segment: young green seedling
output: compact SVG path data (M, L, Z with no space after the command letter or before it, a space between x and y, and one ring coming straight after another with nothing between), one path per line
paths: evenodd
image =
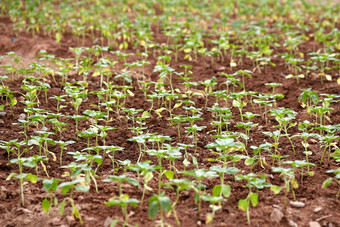
M143 161L145 162L138 163L134 165L130 165L129 168L130 170L135 171L136 171L138 175L138 179L139 179L141 174L143 177L143 192L140 204L142 205L143 203L146 191L146 190L150 191L154 190L152 188L148 186L148 184L153 178L154 177L153 172L155 171L156 167L155 165L150 165L149 162L151 161ZM139 188L140 190L140 187Z
M190 127L185 127L186 131L184 132L189 133L191 133L193 138L193 142L195 145L195 153L196 155L197 147L197 133L198 131L202 131L205 127L206 129L206 126L198 126L195 124Z
M232 98L234 99L233 102L233 106L238 108L240 112L241 120L242 121L243 121L243 117L242 114L243 116L242 110L247 104L247 102L242 100L243 97L247 95L245 92L241 92L239 93L231 93Z
M246 89L245 86L245 82L244 77L246 76L251 79L252 78L251 74L254 72L247 70L240 70L236 71L233 75L234 76L241 75L242 77L242 83L243 91L247 90Z
M254 187L258 190L258 189L262 189L265 187L270 187L271 185L267 183L266 182L266 175L262 175L250 173L246 175L240 175L236 176L236 181L244 180L248 183L244 186L249 189L249 192L246 198L247 199L240 199L238 202L238 208L246 212L247 216L248 225L251 225L249 208L250 210L250 203L255 208L258 204L258 193L252 191L253 186Z
M186 170L181 172L181 174L185 175L190 176L196 179L197 185L197 186L195 189L196 193L195 194L195 200L196 204L198 201L198 212L202 211L201 210L201 205L202 195L204 195L204 191L202 191L202 181L204 178L213 177L218 177L218 176L215 171L211 171L206 169L194 169L192 170Z
M189 190L194 188L195 187L195 183L187 179L172 179L168 182L164 184L169 187L174 189L176 192L176 198L174 202L172 203L171 208L172 208L177 225L180 226L181 224L178 218L175 207L179 201L180 196L180 192L184 190Z
M59 205L60 208L59 211L61 215L63 214L65 209L66 201L69 201L71 205L72 209L72 216L79 219L80 224L82 225L83 223L82 219L73 199L73 196L74 190L85 193L90 191L89 190L89 186L84 184L85 180L84 178L77 178L71 181L64 182L58 185L57 189L61 189L62 194L67 194L69 191L69 197L65 198Z
M128 224L128 220L129 216L127 210L127 205L138 206L139 202L137 199L133 198L130 199L129 195L125 194L122 195L118 197L113 197L108 200L109 201L104 204L107 206L120 206L122 211L123 217L124 215L123 227L127 226L131 226ZM114 226L121 221L118 219L116 219L111 222L110 226Z
M169 197L165 196L164 192L162 192L158 194L155 194L149 199L148 204L149 204L148 211L149 217L153 220L160 211L161 216L160 225L162 227L164 227L164 216L163 212L164 212L168 213L171 209L171 201Z
M43 188L48 192L48 197L50 198L44 198L44 199L41 204L42 208L44 212L49 213L50 210L53 204L54 204L55 208L57 207L58 203L58 199L56 195L55 195L58 185L59 182L63 180L59 179L55 179L51 178L53 179L43 179L42 184L43 184Z
M281 107L277 109L272 109L270 110L271 112L270 116L274 116L277 121L278 121L279 125L280 126L275 126L286 133L285 134L292 146L292 148L295 156L295 150L294 145L288 133L288 129L295 126L298 123L292 123L291 121L296 118L294 117L298 114L293 110L288 108Z
M291 165L293 167L293 171L294 173L296 168L301 168L301 184L303 180L304 171L304 167L308 166L308 170L310 166L315 166L315 164L307 162L303 160L304 161L299 160L296 160L292 161L285 161L281 163L284 164Z
M298 184L296 180L295 182L295 176L294 169L290 168L276 167L272 167L272 172L282 174L284 179L284 186L282 187L276 186L272 186L272 192L273 190L275 194L278 194L283 187L285 190L284 202L284 206L286 209L287 200L287 196L290 190L292 190L293 198L295 201L296 199L294 189L298 188Z
M336 195L336 199L338 199L340 195L340 168L336 169L326 171L327 173L331 173L335 174L335 177L331 177L324 181L322 185L322 188L325 188L329 186L333 180L339 185L339 187L338 191Z

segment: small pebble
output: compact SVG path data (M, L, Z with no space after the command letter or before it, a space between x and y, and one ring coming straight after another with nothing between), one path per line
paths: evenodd
M322 207L317 207L314 209L314 213L317 213L321 211L322 209Z
M284 216L284 215L281 210L275 208L270 215L270 217L271 221L276 223L280 223L282 219Z
M72 225L74 224L75 220L76 219L72 216L67 216L66 218L67 224L71 226Z
M301 208L305 207L305 203L297 201L290 201L290 205L295 208Z
M310 222L309 223L309 227L321 227L321 226L318 222L314 221Z
M61 220L61 218L59 217L55 217L48 222L53 225L57 225L60 224Z
M289 220L289 226L296 227L298 226L293 220Z
M18 120L25 120L26 118L26 114L23 113L19 115Z

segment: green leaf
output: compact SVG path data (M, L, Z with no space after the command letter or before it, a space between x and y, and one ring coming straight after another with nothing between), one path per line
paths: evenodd
M65 199L60 203L59 207L59 211L60 215L63 215L64 214L65 206L65 200L67 199Z
M42 201L41 205L44 212L47 213L49 211L50 207L50 201L46 198Z
M145 182L149 182L152 178L153 179L154 176L152 172L147 172L144 178Z
M245 165L249 165L247 166L252 165L254 164L254 159L253 158L249 158L245 160Z
M225 197L229 197L231 193L231 187L228 185L224 184L222 185L218 185L214 186L213 190L212 191L212 195L216 197L221 195L219 194L221 194Z
M82 102L83 101L82 98L77 98L75 102L76 106L79 106Z
M163 107L164 108L162 108L155 110L155 113L160 117L162 117L161 112L167 109Z
M159 207L158 203L157 198L152 197L152 198L149 199L149 203L148 212L149 215L152 220L156 217L157 213L158 213Z
M241 103L239 101L235 100L233 100L233 103L232 103L234 107L241 107Z
M281 187L276 185L272 185L270 188L272 192L273 191L275 195L279 193L280 192L282 188Z
M244 211L246 211L249 207L249 202L247 200L243 199L242 199L238 201L238 208Z
M167 212L169 212L171 208L171 199L170 201L169 197L165 196L159 196L158 200L159 200L160 205L162 209L163 210Z
M325 188L329 186L333 179L331 176L330 178L329 178L323 182L322 187L323 188Z
M59 43L60 42L62 37L61 33L57 32L59 33L56 33L55 37L56 35L56 41Z
M195 157L191 155L193 163L193 165L197 168L199 168L198 163L196 157Z
M18 99L14 98L12 99L11 100L11 106L15 106L17 104L17 100Z
M75 190L86 193L87 192L89 191L90 187L86 185L83 185L79 184L75 186Z
M61 189L62 194L67 194L72 185L67 185L63 187Z
M258 204L258 194L256 193L250 193L249 196L250 201L253 207L256 207Z
M28 174L27 174L26 178L33 183L37 183L37 176L30 173Z
M165 171L164 173L168 180L169 179L173 179L174 177L174 172L169 170Z
M182 102L179 102L175 104L174 109L180 107L182 104Z

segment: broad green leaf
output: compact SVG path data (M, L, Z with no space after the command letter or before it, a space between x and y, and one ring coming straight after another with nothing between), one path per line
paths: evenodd
M159 210L159 207L157 199L150 198L149 201L148 213L151 219L153 220L156 216Z
M242 199L238 201L238 208L244 211L246 211L249 207L249 202L247 200L243 199Z
M77 98L75 102L76 106L79 106L82 102L82 98Z
M197 168L199 168L198 163L196 157L195 157L191 155L193 163L193 165Z
M183 160L183 165L187 167L188 165L189 167L190 163L186 158Z
M43 211L46 213L49 211L50 207L50 202L46 197L42 202L41 204L42 206Z
M167 212L169 212L171 208L171 199L170 201L169 197L165 196L159 196L158 200L159 200L160 205L162 209L163 210Z
M256 193L250 193L249 196L250 201L253 207L256 207L258 204L258 194Z
M282 188L281 187L276 185L272 185L270 188L272 192L273 191L275 195L279 193L280 192Z
M218 185L214 186L213 190L212 191L212 195L215 196L220 196L221 194L225 197L229 197L231 193L231 187L228 185L224 184L222 185Z
M26 176L28 180L32 182L33 183L37 183L37 176L30 173L28 174L26 175L28 176Z
M164 173L167 178L169 179L173 179L174 177L174 172L169 170L166 170Z

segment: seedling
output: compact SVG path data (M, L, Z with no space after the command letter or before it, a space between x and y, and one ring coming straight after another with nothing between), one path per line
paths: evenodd
M336 199L338 199L340 195L340 168L337 169L325 171L328 173L332 173L335 174L335 177L331 177L324 181L322 185L322 188L325 188L329 186L333 180L339 185L339 189L336 195Z
M186 130L185 132L187 133L191 133L193 138L193 142L195 145L195 153L196 155L197 147L197 133L198 131L202 131L205 127L206 129L206 126L198 126L195 124L190 127L186 127L185 126Z
M270 116L274 116L277 121L278 121L279 125L277 128L280 128L281 132L282 130L284 131L287 138L290 142L295 156L295 150L294 145L288 133L288 129L295 126L298 123L292 123L291 121L296 118L295 117L297 113L294 111L288 108L281 107L277 109L272 109L270 110L271 112Z
M261 175L250 173L246 175L240 175L236 176L236 180L244 180L248 183L244 186L249 189L249 192L246 198L247 199L240 199L238 202L238 208L246 212L247 216L248 225L251 225L250 217L250 213L249 208L250 210L250 203L255 208L258 204L258 193L252 191L252 188L255 187L258 189L262 189L265 187L270 187L271 185L265 182L266 178L266 175Z
M301 184L303 180L304 171L304 167L308 166L308 174L309 172L309 167L311 166L315 166L315 164L307 162L303 160L304 161L298 160L296 160L292 161L285 161L281 163L284 164L291 165L293 167L293 171L294 173L296 168L301 168Z
M64 209L65 207L66 201L69 201L71 205L72 209L72 216L79 219L80 224L82 225L83 223L82 219L78 210L73 199L73 196L74 190L79 191L85 193L89 191L89 187L88 185L84 185L83 182L85 182L84 178L77 178L72 181L63 182L60 184L59 184L57 188L60 188L62 193L63 194L67 194L69 191L69 197L65 198L59 205L60 209L59 211L61 215L64 213Z
M201 210L201 205L202 195L204 195L204 193L202 190L203 185L202 184L202 180L205 178L211 177L215 177L219 176L213 171L211 171L204 169L196 169L192 170L186 170L181 172L181 174L193 177L195 178L197 183L197 187L195 189L196 193L195 194L195 200L196 204L198 201L198 212L202 211Z
M160 211L161 218L160 223L160 227L164 227L164 216L163 212L164 212L168 213L171 209L171 201L169 197L165 196L164 192L157 194L155 194L150 198L148 202L149 206L148 209L148 213L151 219L153 220Z
M166 186L168 186L176 191L176 198L174 202L172 203L171 207L175 217L177 225L180 226L181 224L178 218L175 207L179 201L180 196L180 192L184 190L189 190L194 188L195 187L195 183L187 179L171 179L170 182L165 183Z
M114 197L110 198L108 202L105 203L106 206L120 206L124 217L123 226L131 226L128 224L128 220L129 216L127 210L127 205L138 206L139 202L137 199L133 198L130 199L129 195L125 194L122 194L124 195L118 197ZM119 224L119 219L118 219L111 221L111 226L115 226L118 222Z
M292 190L293 198L295 201L296 199L294 189L298 188L298 184L296 180L295 182L295 176L294 169L290 168L276 167L272 167L272 172L282 174L284 179L284 187L274 186L271 189L273 190L275 194L278 194L283 187L285 190L284 202L284 206L286 209L287 200L287 196L290 190Z

